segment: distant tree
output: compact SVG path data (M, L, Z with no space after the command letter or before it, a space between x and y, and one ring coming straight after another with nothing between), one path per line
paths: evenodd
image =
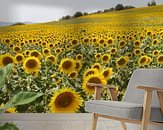
M147 6L151 6L150 1L149 3L148 1Z
M115 10L113 6L112 8L108 9L111 11L114 11Z
M131 9L136 7L132 6L128 5L130 6L125 6L124 9Z
M67 20L71 19L71 16L70 15L66 15L65 18L65 20Z
M150 2L147 3L147 6L156 6L156 4L155 0L152 0L150 4Z
M88 15L88 13L86 12L84 12L83 15Z
M102 12L103 11L99 10L95 13L99 14L102 13Z
M104 9L103 13L104 11L104 13L109 12L110 12L110 9Z
M21 25L25 25L25 23L17 22L11 25L12 26Z
M151 2L151 6L156 6L156 4L155 0L152 0Z
M79 11L74 14L74 18L80 17L83 16L83 13Z
M123 10L124 10L124 6L121 4L117 4L115 8L116 11Z

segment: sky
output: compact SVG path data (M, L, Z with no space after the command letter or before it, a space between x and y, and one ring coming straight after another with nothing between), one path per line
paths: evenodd
M125 5L123 6L130 5L137 7L142 7L146 6L148 2L151 2L151 0L0 0L0 21L9 22L30 22L39 23L44 22L55 21L62 17L62 16L69 15L74 15L74 13L78 11L91 13L100 10L108 9L112 7L114 7L118 4L122 4ZM158 4L163 4L163 0L156 0L154 1Z

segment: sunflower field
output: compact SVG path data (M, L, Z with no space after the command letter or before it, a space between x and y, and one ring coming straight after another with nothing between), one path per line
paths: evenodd
M116 86L116 92L120 101L123 97L130 77L133 71L137 68L163 68L163 5L152 7L147 7L120 11L116 11L108 13L94 14L73 19L56 22L52 22L39 24L23 25L0 27L0 67L3 67L11 63L15 64L11 74L6 78L6 82L0 91L0 107L7 103L15 94L21 91L27 91L31 92L42 93L43 95L30 104L14 107L7 110L6 112L35 113L48 113L52 112L56 113L71 112L85 112L84 106L84 102L93 98L94 88L86 85L89 83L96 83L112 85ZM108 91L105 89L102 90L102 97L105 101L110 99Z

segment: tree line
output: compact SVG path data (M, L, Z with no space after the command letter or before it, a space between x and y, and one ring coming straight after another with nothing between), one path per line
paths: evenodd
M95 12L91 13L85 12L83 13L79 11L77 12L72 16L68 15L64 16L58 20L69 20L70 19L79 17L93 14L107 13L108 12L117 11L129 9L136 8L133 6L129 5L125 6L122 4L117 4L116 6L109 9L104 9L103 11L99 10ZM156 6L156 4L155 0L151 0L153 1L147 3L147 6Z

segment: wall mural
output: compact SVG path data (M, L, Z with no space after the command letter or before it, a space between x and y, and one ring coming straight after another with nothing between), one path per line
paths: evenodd
M94 88L87 85L87 83L96 83L112 85L116 86L116 92L120 101L122 100L130 77L133 71L137 68L163 68L163 4L162 0L153 1L143 0L139 1L131 0L125 2L122 0L93 0L89 1L77 0L66 1L62 0L48 0L44 1L32 0L25 1L15 0L5 1L0 0L1 4L0 17L0 64L1 70L5 67L12 64L11 72L7 73L7 69L0 71L0 75L6 76L4 84L0 84L0 104L1 110L6 110L3 112L34 113L55 113L86 112L84 108L84 102L93 98ZM102 91L102 98L105 100L110 100L109 92L104 88ZM24 93L20 95L20 92L32 92L28 96ZM14 96L19 93L19 96L13 99ZM8 108L6 104L11 104ZM13 103L9 103L12 99Z

